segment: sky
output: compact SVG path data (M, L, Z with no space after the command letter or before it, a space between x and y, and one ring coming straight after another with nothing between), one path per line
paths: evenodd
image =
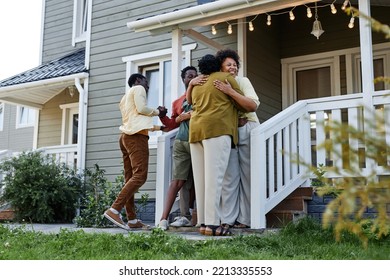
M39 65L40 40L41 34L41 26L42 0L1 0L0 9L0 80L10 77L35 67Z

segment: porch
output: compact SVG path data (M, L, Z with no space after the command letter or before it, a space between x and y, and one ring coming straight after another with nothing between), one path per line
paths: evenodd
M257 129L253 130L251 136L251 228L256 229L267 228L266 215L287 197L299 187L309 187L313 174L308 173L310 164L316 167L322 164L326 166L333 165L342 170L344 165L343 159L336 157L336 153L316 148L332 135L324 132L324 121L331 121L345 123L364 133L377 133L378 139L384 140L386 144L390 146L390 124L386 123L380 130L373 130L364 123L368 120L362 117L368 116L370 112L375 112L387 121L390 110L390 97L387 91L373 92L369 99L362 93L304 100L299 101L260 125ZM172 163L172 144L176 134L176 130L160 136L158 140L157 159L156 206L156 221L159 221L163 208L166 193L171 179ZM359 158L361 174L366 176L375 172L377 177L389 175L390 155L386 154L387 162L373 162L372 159L363 157ZM363 152L370 148L364 143L358 143L354 138L348 138L347 141L352 148ZM335 151L341 151L343 143L333 143ZM340 174L326 174L327 178L332 179L339 178Z

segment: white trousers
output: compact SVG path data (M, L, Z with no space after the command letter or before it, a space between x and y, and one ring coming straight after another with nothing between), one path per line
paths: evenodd
M226 171L231 148L231 136L227 135L223 135L218 137L206 139L200 142L190 143L192 165L193 169L193 174L195 186L195 192L197 208L197 214L198 224L213 225L220 225L220 219L219 208L221 196L222 183L224 175Z
M251 187L250 180L250 135L252 130L260 125L258 122L249 121L243 126L238 128L239 140L237 149L232 149L229 160L228 168L223 180L221 202L221 219L222 223L226 223L232 225L237 221L238 222L250 226L250 191Z

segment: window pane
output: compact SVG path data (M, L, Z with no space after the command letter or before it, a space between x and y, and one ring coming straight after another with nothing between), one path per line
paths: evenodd
M374 78L381 77L385 76L384 75L384 61L381 57L381 59L376 59L372 62L374 62ZM384 82L378 82L376 83L375 84L375 89L376 91L380 90L384 90L385 89L385 85Z
M72 124L73 122L72 135L72 144L77 144L78 136L78 114L74 114L73 117Z
M331 96L331 88L330 71L330 67L319 68L299 71L298 70L296 74L297 94L297 100L301 100L306 99L322 97Z
M35 111L36 110L25 107L19 107L19 115L18 124L21 125L34 125L35 119Z

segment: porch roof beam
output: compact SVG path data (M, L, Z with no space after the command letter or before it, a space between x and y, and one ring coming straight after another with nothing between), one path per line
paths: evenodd
M188 29L188 30L183 31L183 34L197 42L203 43L204 45L213 49L217 51L226 47L196 31L192 29Z

